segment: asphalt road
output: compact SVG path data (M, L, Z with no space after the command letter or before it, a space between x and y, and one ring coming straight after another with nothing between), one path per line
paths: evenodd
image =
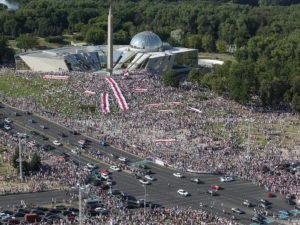
M153 181L151 185L143 186L134 178L130 174L123 172L115 172L112 176L116 183L115 188L128 193L138 198L146 198L151 201L169 207L179 206L180 207L191 207L195 209L205 207L213 212L224 216L222 211L231 212L231 207L237 207L246 212L241 215L234 214L239 221L245 224L251 224L251 218L254 214L254 208L248 208L241 205L242 201L246 199L255 204L262 198L266 199L266 191L247 181L237 179L236 181L225 183L220 182L219 176L213 175L195 175L186 173L184 178L177 178L172 175L175 171L149 162L148 165L154 173L154 177L158 180ZM64 145L55 149L57 153L64 151L69 153L75 161L78 158L70 152L70 148L78 145L79 135L70 134L68 129L34 115L27 115L21 111L6 106L0 109L0 113L4 114L4 117L9 117L14 121L13 126L13 131L24 130L35 130L45 135L50 138L49 143L55 139L59 138ZM87 150L94 148L99 149L102 153L107 154L113 153L119 156L124 156L132 162L143 160L132 155L109 146L103 147L95 140L88 138L91 142ZM295 208L286 203L283 196L278 195L274 198L268 199L272 204L272 208L268 211L277 213L280 210L289 210ZM219 185L224 189L217 192L220 194L213 197L205 193L214 184ZM83 165L89 162L95 163L101 167L108 168L108 165L96 161L83 155L81 161ZM45 195L38 193L32 193L33 198L38 203L46 202ZM177 190L183 188L192 195L188 197L182 197L177 194ZM11 199L18 198L13 196L0 196L0 206L3 201L9 202ZM204 183L198 184L190 182L191 177L198 177ZM57 134L63 132L69 136L63 139ZM55 197L56 192L49 192L47 197ZM35 138L40 144L42 141L38 136L28 138L30 139ZM47 129L40 129L41 123L49 128ZM36 123L30 123L28 119L33 119ZM20 116L13 115L17 110Z

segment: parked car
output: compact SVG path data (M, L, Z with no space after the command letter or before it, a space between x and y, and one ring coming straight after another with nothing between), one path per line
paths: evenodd
M211 189L214 190L221 190L221 187L218 185L211 185Z
M110 169L114 171L120 171L122 170L118 167L113 165L109 167L111 168Z
M178 178L183 178L184 176L184 175L178 172L177 173L173 173L173 177L174 176Z
M201 180L198 178L191 178L190 181L197 184L201 183Z
M220 176L220 181L223 182L229 182L234 181L234 178L231 176L222 176L221 178Z
M145 175L145 178L148 180L152 181L156 180L156 178L150 175Z
M242 205L247 207L251 207L254 205L248 200L244 200L242 203Z
M139 179L139 182L144 185L147 185L152 184L148 181L150 180L143 179Z
M61 146L62 145L58 140L54 140L52 143L56 146Z
M240 214L244 214L244 211L243 211L238 208L233 208L231 209L233 213L234 212Z
M213 190L209 190L208 189L207 194L210 194L212 196L217 196L217 194L218 196L217 191Z
M177 189L177 193L180 195L184 196L188 196L190 194L188 192L183 189L179 189L178 191Z

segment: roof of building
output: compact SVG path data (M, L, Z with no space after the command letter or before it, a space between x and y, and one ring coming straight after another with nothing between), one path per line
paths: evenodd
M159 51L159 49L161 49L163 45L163 43L158 35L150 31L145 31L137 34L133 37L130 43L131 48L139 50L148 51Z

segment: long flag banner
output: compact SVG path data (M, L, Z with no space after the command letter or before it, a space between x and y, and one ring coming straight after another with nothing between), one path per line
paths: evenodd
M87 90L83 92L88 95L95 95L97 93L92 91Z
M175 112L173 110L158 110L158 112L166 113Z
M65 80L69 78L69 76L64 76L50 75L44 75L43 78L46 79L54 79L61 80Z
M105 93L101 93L101 111L104 113L109 113L110 111L108 97L108 93L104 92Z
M108 82L112 89L116 98L120 108L125 111L126 110L128 109L128 106L126 101L118 85L115 81L115 80L110 77L106 77L106 81Z
M139 88L135 88L133 91L133 92L138 93L148 92L147 91L147 89Z
M157 143L170 143L175 142L178 140L174 139L155 139L154 142Z
M196 108L191 107L190 110L198 113L202 113L202 111Z

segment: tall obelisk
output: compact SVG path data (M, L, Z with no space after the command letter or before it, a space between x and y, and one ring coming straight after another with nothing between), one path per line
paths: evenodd
M109 0L109 6L108 23L108 31L107 52L107 70L111 76L113 69L113 31L112 16L113 18L112 11L112 0Z

